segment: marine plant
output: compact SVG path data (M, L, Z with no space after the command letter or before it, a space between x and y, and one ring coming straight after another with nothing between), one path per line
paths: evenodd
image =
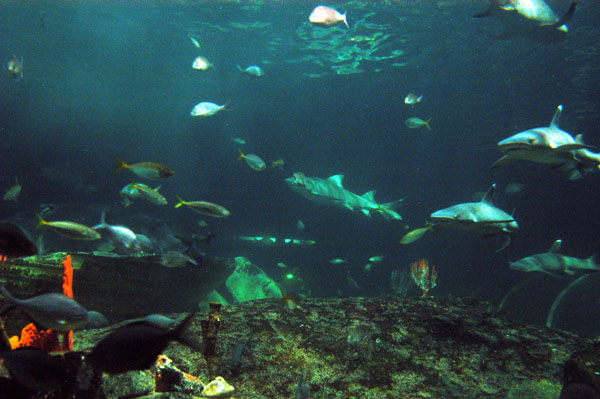
M426 259L421 259L411 264L411 274L412 278L415 283L422 291L422 296L425 297L428 295L429 290L437 286L437 272L435 267L430 267Z

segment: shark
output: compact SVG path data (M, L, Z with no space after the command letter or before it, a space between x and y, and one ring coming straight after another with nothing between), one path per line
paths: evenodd
M492 169L511 163L517 160L526 160L558 167L569 164L581 164L594 162L593 153L588 150L597 148L596 147L584 144L582 140L577 140L570 134L559 127L559 120L564 106L558 105L549 127L539 127L523 131L498 142L497 146L505 155L492 164ZM577 151L579 151L579 161Z
M492 0L488 8L484 12L474 15L475 18L481 18L490 16L498 18L504 27L504 31L497 35L491 35L492 37L500 39L507 39L518 36L523 37L542 42L555 42L564 39L568 30L567 22L571 19L575 11L576 3L572 2L563 16L559 18L549 5L543 0Z
M574 275L576 270L580 270L588 272L600 271L600 265L596 264L594 260L595 256L591 256L585 259L576 258L560 254L559 252L561 248L562 240L558 239L553 244L547 252L529 256L510 263L510 268L527 272L544 272L553 275L557 273L564 273L570 275Z
M351 211L359 210L365 215L370 216L374 214L378 214L389 220L401 220L402 216L393 209L401 200L393 202L380 204L374 200L375 191L370 191L362 195L357 194L346 189L343 185L343 180L344 176L340 174L329 177L325 179L316 177L307 177L301 172L297 172L291 177L284 180L290 189L311 201L331 206L347 209Z
M501 235L506 237L502 246L497 250L498 252L506 248L510 245L512 235L518 231L518 223L511 215L493 205L492 201L496 188L496 184L493 184L482 199L478 202L461 203L433 212L430 216L431 219L430 228L433 229L444 226L451 226L462 230L474 232L486 236L492 236Z

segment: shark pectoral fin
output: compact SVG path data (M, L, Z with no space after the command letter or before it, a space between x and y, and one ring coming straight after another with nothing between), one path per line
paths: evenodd
M367 209L361 208L361 212L367 216L371 217L371 214L369 210Z
M473 15L473 18L482 18L487 17L491 15L493 6L492 2L491 1L489 6L484 12Z
M568 151L584 149L589 149L591 146L580 143L573 143L571 144L565 144L554 148L555 151Z
M567 12L555 23L551 26L558 28L567 23L572 17L575 11L576 6L577 4L576 2L572 2Z
M500 248L496 250L496 252L500 252L505 249L511 244L512 240L510 235L507 235L507 236L504 242Z
M354 211L354 208L350 205L347 203L343 203L343 206L350 210L350 211Z
M509 164L515 161L515 159L508 156L509 155L505 155L493 163L490 167L490 169L495 169L495 168Z
M569 268L565 267L563 271L567 274L572 276L573 275L575 274L575 271Z

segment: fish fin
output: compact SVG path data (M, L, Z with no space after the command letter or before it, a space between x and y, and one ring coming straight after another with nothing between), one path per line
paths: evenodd
M46 224L48 223L42 218L42 216L38 213L36 213L36 216L38 220L38 222L35 228L36 229L37 229Z
M496 184L494 183L486 193L482 199L481 202L489 204L492 204L493 197L496 189Z
M162 186L163 185L161 185L157 186L154 190L153 188L153 191L158 192Z
M240 148L239 150L238 148L239 154L239 155L237 159L237 161L238 161L245 157L245 155Z
M505 249L511 244L512 240L511 236L509 235L508 234L505 240L500 248L496 250L496 252L500 252Z
M367 216L369 216L370 218L371 214L370 211L367 209L361 208L361 212Z
M119 165L118 166L115 171L115 173L120 171L120 170L128 168L129 165L128 165L121 159L117 155L116 159Z
M340 187L343 187L343 181L344 175L340 174L336 175L334 175L327 178L328 181Z
M181 197L177 195L176 197L178 201L178 202L174 207L174 208L178 208L185 204L185 202Z
M473 15L473 18L482 18L487 17L491 15L493 6L494 6L492 1L490 1L490 4L486 10L480 13Z
M244 68L243 70L238 64L237 67L239 71L244 72Z
M567 12L555 23L550 26L557 28L565 32L565 33L569 31L565 24L571 19L575 11L576 6L577 4L576 2L572 2ZM564 29L560 29L564 26L562 25L565 25Z
M559 123L560 117L562 113L563 106L561 105L559 105L556 110L552 120L549 126L550 127L557 128L558 130L559 126Z
M557 239L553 244L549 250L548 252L551 253L557 253L559 252L561 248L562 241L561 239Z
M374 196L376 192L376 190L372 190L363 194L362 197L370 201L375 202Z
M343 203L343 206L350 210L350 211L354 211L354 208L350 205L347 203Z
M187 330L188 330L193 321L196 316L196 313L191 313L182 320L172 331L172 333L176 340L185 345L197 351L202 351L202 345L194 340L187 334Z
M565 273L572 276L573 275L575 274L575 271L567 267L563 269L564 273Z
M429 118L426 122L425 120L425 124L424 122L426 128L430 131L431 131L431 128L430 123L432 119L433 118Z
M579 143L573 143L569 144L565 144L554 148L554 150L565 151L569 151L583 149L588 149L593 146L591 146Z
M515 161L515 159L510 157L508 156L510 155L504 155L496 161L490 166L490 169L495 169L495 168L509 164Z
M344 14L342 14L344 24L345 24L348 29L349 27L349 25L347 21L347 13L345 10Z

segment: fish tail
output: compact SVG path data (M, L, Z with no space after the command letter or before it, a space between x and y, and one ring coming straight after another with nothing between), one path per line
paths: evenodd
M432 118L429 118L425 123L426 128L429 130L431 130L430 121L431 123Z
M349 25L347 21L347 12L345 11L343 15L342 14L344 24L345 24L348 29L349 27Z
M183 319L172 331L173 337L179 342L197 351L202 351L202 345L194 340L186 333L196 315L196 313L191 313Z
M127 168L128 166L124 161L117 156L116 159L119 164L115 171L115 173L118 172L123 169Z
M238 161L245 157L245 156L241 149L238 149L239 153L239 155L237 159L237 161Z
M178 208L185 204L185 202L181 197L177 195L176 197L177 197L178 202L174 207L174 208Z
M5 298L8 303L4 306L2 308L0 311L0 315L5 313L15 307L15 302L17 301L12 295L6 288L3 284L0 284L0 294Z
M40 228L41 227L47 223L39 213L36 213L36 216L38 220L38 222L35 228L36 229Z
M239 71L244 72L244 71L238 64L237 67Z

